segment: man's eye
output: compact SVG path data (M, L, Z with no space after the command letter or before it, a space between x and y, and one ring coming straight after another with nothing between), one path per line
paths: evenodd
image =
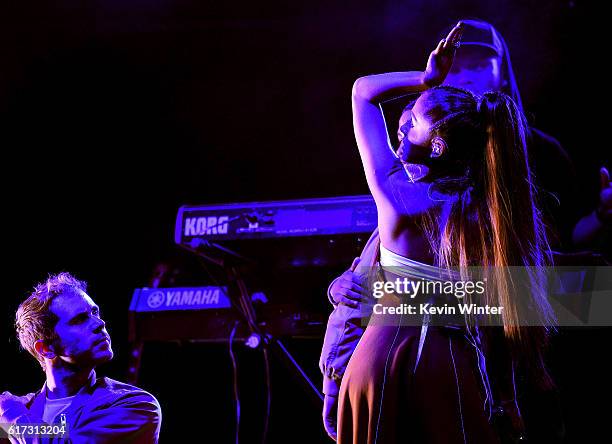
M87 315L85 314L83 314L78 316L71 321L72 324L78 324L82 323L87 319Z

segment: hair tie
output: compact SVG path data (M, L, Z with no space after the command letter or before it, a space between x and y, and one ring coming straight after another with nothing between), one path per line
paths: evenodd
M476 97L476 109L477 113L481 113L484 100L484 95L480 95Z

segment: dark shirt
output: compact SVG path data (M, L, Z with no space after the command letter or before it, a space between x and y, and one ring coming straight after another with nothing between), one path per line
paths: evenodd
M535 128L531 128L528 144L528 153L532 172L538 192L537 200L543 214L544 221L547 227L548 240L553 250L564 251L571 249L571 241L572 231L579 218L577 212L575 201L575 192L574 187L576 180L576 174L572 163L567 153L555 138Z

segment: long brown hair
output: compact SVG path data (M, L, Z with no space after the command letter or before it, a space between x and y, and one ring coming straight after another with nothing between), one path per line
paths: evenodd
M458 267L462 273L469 267L485 267L493 276L488 280L484 303L494 306L503 306L502 318L504 334L516 353L538 377L539 383L549 387L552 383L543 363L542 350L547 340L547 334L554 324L554 315L545 294L543 267L550 265L552 256L547 240L541 214L536 205L536 192L528 160L526 141L527 128L525 118L511 97L499 92L490 92L479 98L468 91L452 87L439 87L428 91L422 97L424 114L433 123L431 136L441 136L447 143L447 151L439 167L432 169L432 186L453 198L444 216L429 215L424 218L424 231L433 251L436 265L446 268ZM528 267L530 278L528 288L519 288L508 271L511 266ZM525 313L529 309L532 319L534 312L540 326L527 328L519 324Z

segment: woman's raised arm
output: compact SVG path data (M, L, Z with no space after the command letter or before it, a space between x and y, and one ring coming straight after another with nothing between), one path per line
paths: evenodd
M383 74L373 75L359 78L354 84L352 94L353 123L355 135L368 185L373 196L379 207L386 199L386 178L396 158L393 152L389 138L383 114L379 104L384 99L406 93L425 91L428 87L424 82L424 72L394 72Z
M460 23L452 29L447 38L442 40L430 55L425 72L395 72L361 77L354 83L352 93L353 122L355 135L368 185L380 211L389 206L391 194L387 184L387 176L396 158L392 150L383 114L380 108L380 101L406 93L419 92L442 83L451 67L456 47L460 39L463 25Z

